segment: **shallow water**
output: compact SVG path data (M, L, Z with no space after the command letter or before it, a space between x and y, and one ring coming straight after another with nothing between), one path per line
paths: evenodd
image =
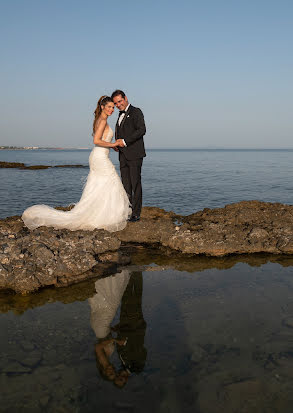
M203 413L226 412L292 412L293 392L293 265L292 258L259 255L216 259L196 258L181 259L152 252L148 254L141 250L133 255L133 262L129 269L129 281L134 287L125 290L122 299L123 310L119 307L111 325L115 325L119 322L128 324L127 335L129 340L128 357L136 367L122 390L103 378L96 364L95 345L98 341L90 322L91 310L88 298L95 296L95 280L62 289L49 289L25 297L3 294L0 298L0 328L7 333L1 343L1 411L47 412L93 412L97 411L116 412L198 412ZM111 359L117 373L122 366L117 345Z

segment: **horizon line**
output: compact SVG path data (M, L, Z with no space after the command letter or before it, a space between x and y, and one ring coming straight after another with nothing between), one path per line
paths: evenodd
M162 151L175 150L179 150L183 151L194 150L194 151L198 150L202 151L207 150L229 150L233 151L238 150L251 151L256 150L260 151L283 150L293 150L293 147L271 147L267 148L259 147L204 147L167 147L169 148L163 147L146 147L146 150L158 150ZM70 147L54 146L50 147L46 146L27 145L23 146L7 145L0 145L0 150L19 149L32 150L36 150L40 149L47 150L91 150L91 147Z

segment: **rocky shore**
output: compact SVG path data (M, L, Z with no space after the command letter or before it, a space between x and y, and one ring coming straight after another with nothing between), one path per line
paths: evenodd
M55 230L52 228L42 227L30 232L24 225L20 217L10 217L0 221L0 289L9 289L22 294L31 292L47 286L65 286L116 271L118 265L128 265L131 259L122 247L135 244L146 248L163 248L172 253L194 256L222 257L234 254L251 254L260 253L293 256L293 206L275 203L268 203L256 201L245 201L215 209L206 209L187 216L182 216L154 207L143 207L141 221L134 223L129 223L123 231L111 233L102 230L86 231Z
M8 162L0 161L0 168L13 168L25 170L39 170L53 168L86 168L87 166L77 164L75 165L32 165L28 166L23 163L13 162Z

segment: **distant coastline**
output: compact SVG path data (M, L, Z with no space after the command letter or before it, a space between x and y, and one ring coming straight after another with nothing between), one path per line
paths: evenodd
M90 148L84 147L77 147L79 148L73 147L48 147L30 146L25 146L21 147L15 146L0 146L0 150L90 150Z
M280 152L284 151L293 152L293 148L231 148L217 147L211 148L200 147L196 148L146 148L147 151L168 151L172 152L179 151L183 152L186 151L200 151L215 152L219 151L234 152L241 152L239 151L248 152L271 152L275 151ZM92 149L92 147L50 147L28 146L19 147L17 146L0 146L0 151L3 150L57 150L61 151L76 150L83 150L88 151Z

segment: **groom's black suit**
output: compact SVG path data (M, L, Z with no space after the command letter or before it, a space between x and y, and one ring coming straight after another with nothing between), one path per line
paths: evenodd
M127 193L132 206L132 215L138 217L140 216L142 204L141 168L143 159L146 155L144 145L143 137L146 132L146 130L143 113L140 109L130 105L128 108L120 125L119 124L119 116L116 124L115 133L115 139L124 139L126 146L122 148L119 148L119 158L122 183Z

